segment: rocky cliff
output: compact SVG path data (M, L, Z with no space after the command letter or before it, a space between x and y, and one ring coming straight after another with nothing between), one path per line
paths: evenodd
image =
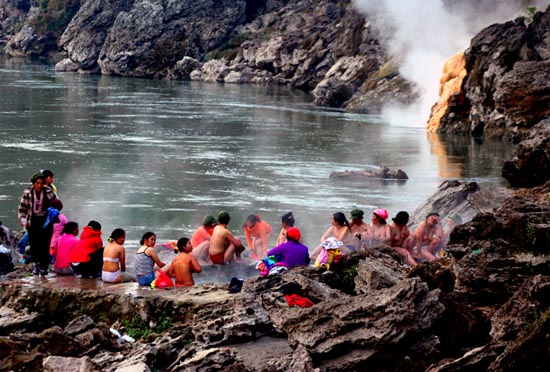
M9 0L4 3L0 17L6 53L17 56L67 56L55 66L58 71L75 71L137 77L176 79L191 79L230 83L246 83L283 84L308 91L313 91L318 105L340 107L365 112L379 112L382 104L391 101L410 103L415 97L413 86L399 75L397 64L387 56L370 21L353 8L351 0L328 1L298 0L192 0L179 1L159 0L152 1L138 0L53 0L47 1Z

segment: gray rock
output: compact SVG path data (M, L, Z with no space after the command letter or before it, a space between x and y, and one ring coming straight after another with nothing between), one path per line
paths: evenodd
M44 359L43 364L44 372L56 372L60 371L69 372L93 372L97 371L94 365L89 357L85 356L80 358L71 357L49 356Z

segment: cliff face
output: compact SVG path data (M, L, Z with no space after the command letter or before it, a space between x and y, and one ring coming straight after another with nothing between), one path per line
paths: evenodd
M442 116L439 130L444 132L467 133L477 136L504 137L516 140L521 140L536 123L550 115L550 83L547 77L550 70L550 9L535 15L533 21L527 25L522 18L502 24L495 24L483 30L472 39L470 47L464 54L466 73L459 95L462 99L449 107L448 111Z
M389 61L368 20L354 9L350 0L327 1L297 0L187 0L183 1L105 0L64 0L46 1L14 0L4 3L2 17L3 27L1 32L6 44L4 51L10 55L27 56L51 56L61 52L67 57L56 65L57 70L139 77L175 79L191 79L231 83L274 83L314 92L317 105L340 107L366 112L379 112L382 103L392 99L404 104L415 98L411 84L400 77L396 67ZM66 9L62 17L54 9Z

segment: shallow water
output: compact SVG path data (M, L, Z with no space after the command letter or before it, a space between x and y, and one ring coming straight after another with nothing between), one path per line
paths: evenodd
M17 224L17 208L23 189L28 186L30 175L47 167L55 172L55 182L65 206L63 213L83 226L92 218L103 224L104 239L116 226L127 230L126 249L134 251L143 232L156 231L159 242L190 236L205 215L228 209L232 217L229 228L242 238L241 224L248 214L258 214L278 231L280 215L293 210L306 244L313 248L330 224L331 214L340 210L347 214L355 207L362 208L368 217L374 208L386 207L392 217L400 210L412 211L434 192L442 180L453 178L479 182L484 188L505 185L500 173L502 162L511 156L511 145L499 142L480 143L468 138L442 138L427 134L422 127L398 127L375 116L353 114L314 107L310 95L280 87L210 84L195 82L173 82L55 73L52 66L23 63L15 59L0 60L0 220L13 229ZM374 180L363 182L329 180L332 171L375 169L381 164L404 170L410 178L405 182Z

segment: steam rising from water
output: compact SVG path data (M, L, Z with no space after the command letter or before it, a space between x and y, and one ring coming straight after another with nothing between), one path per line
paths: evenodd
M400 74L417 85L420 98L415 104L408 107L386 106L383 110L383 118L391 124L421 126L425 126L430 114L431 107L438 99L439 80L441 76L444 63L450 57L467 48L472 37L483 28L493 23L507 21L526 14L521 1L513 0L490 0L473 2L445 2L441 0L353 0L355 6L367 15L374 26L379 29L391 56L401 61ZM549 0L530 2L541 11L548 5Z

